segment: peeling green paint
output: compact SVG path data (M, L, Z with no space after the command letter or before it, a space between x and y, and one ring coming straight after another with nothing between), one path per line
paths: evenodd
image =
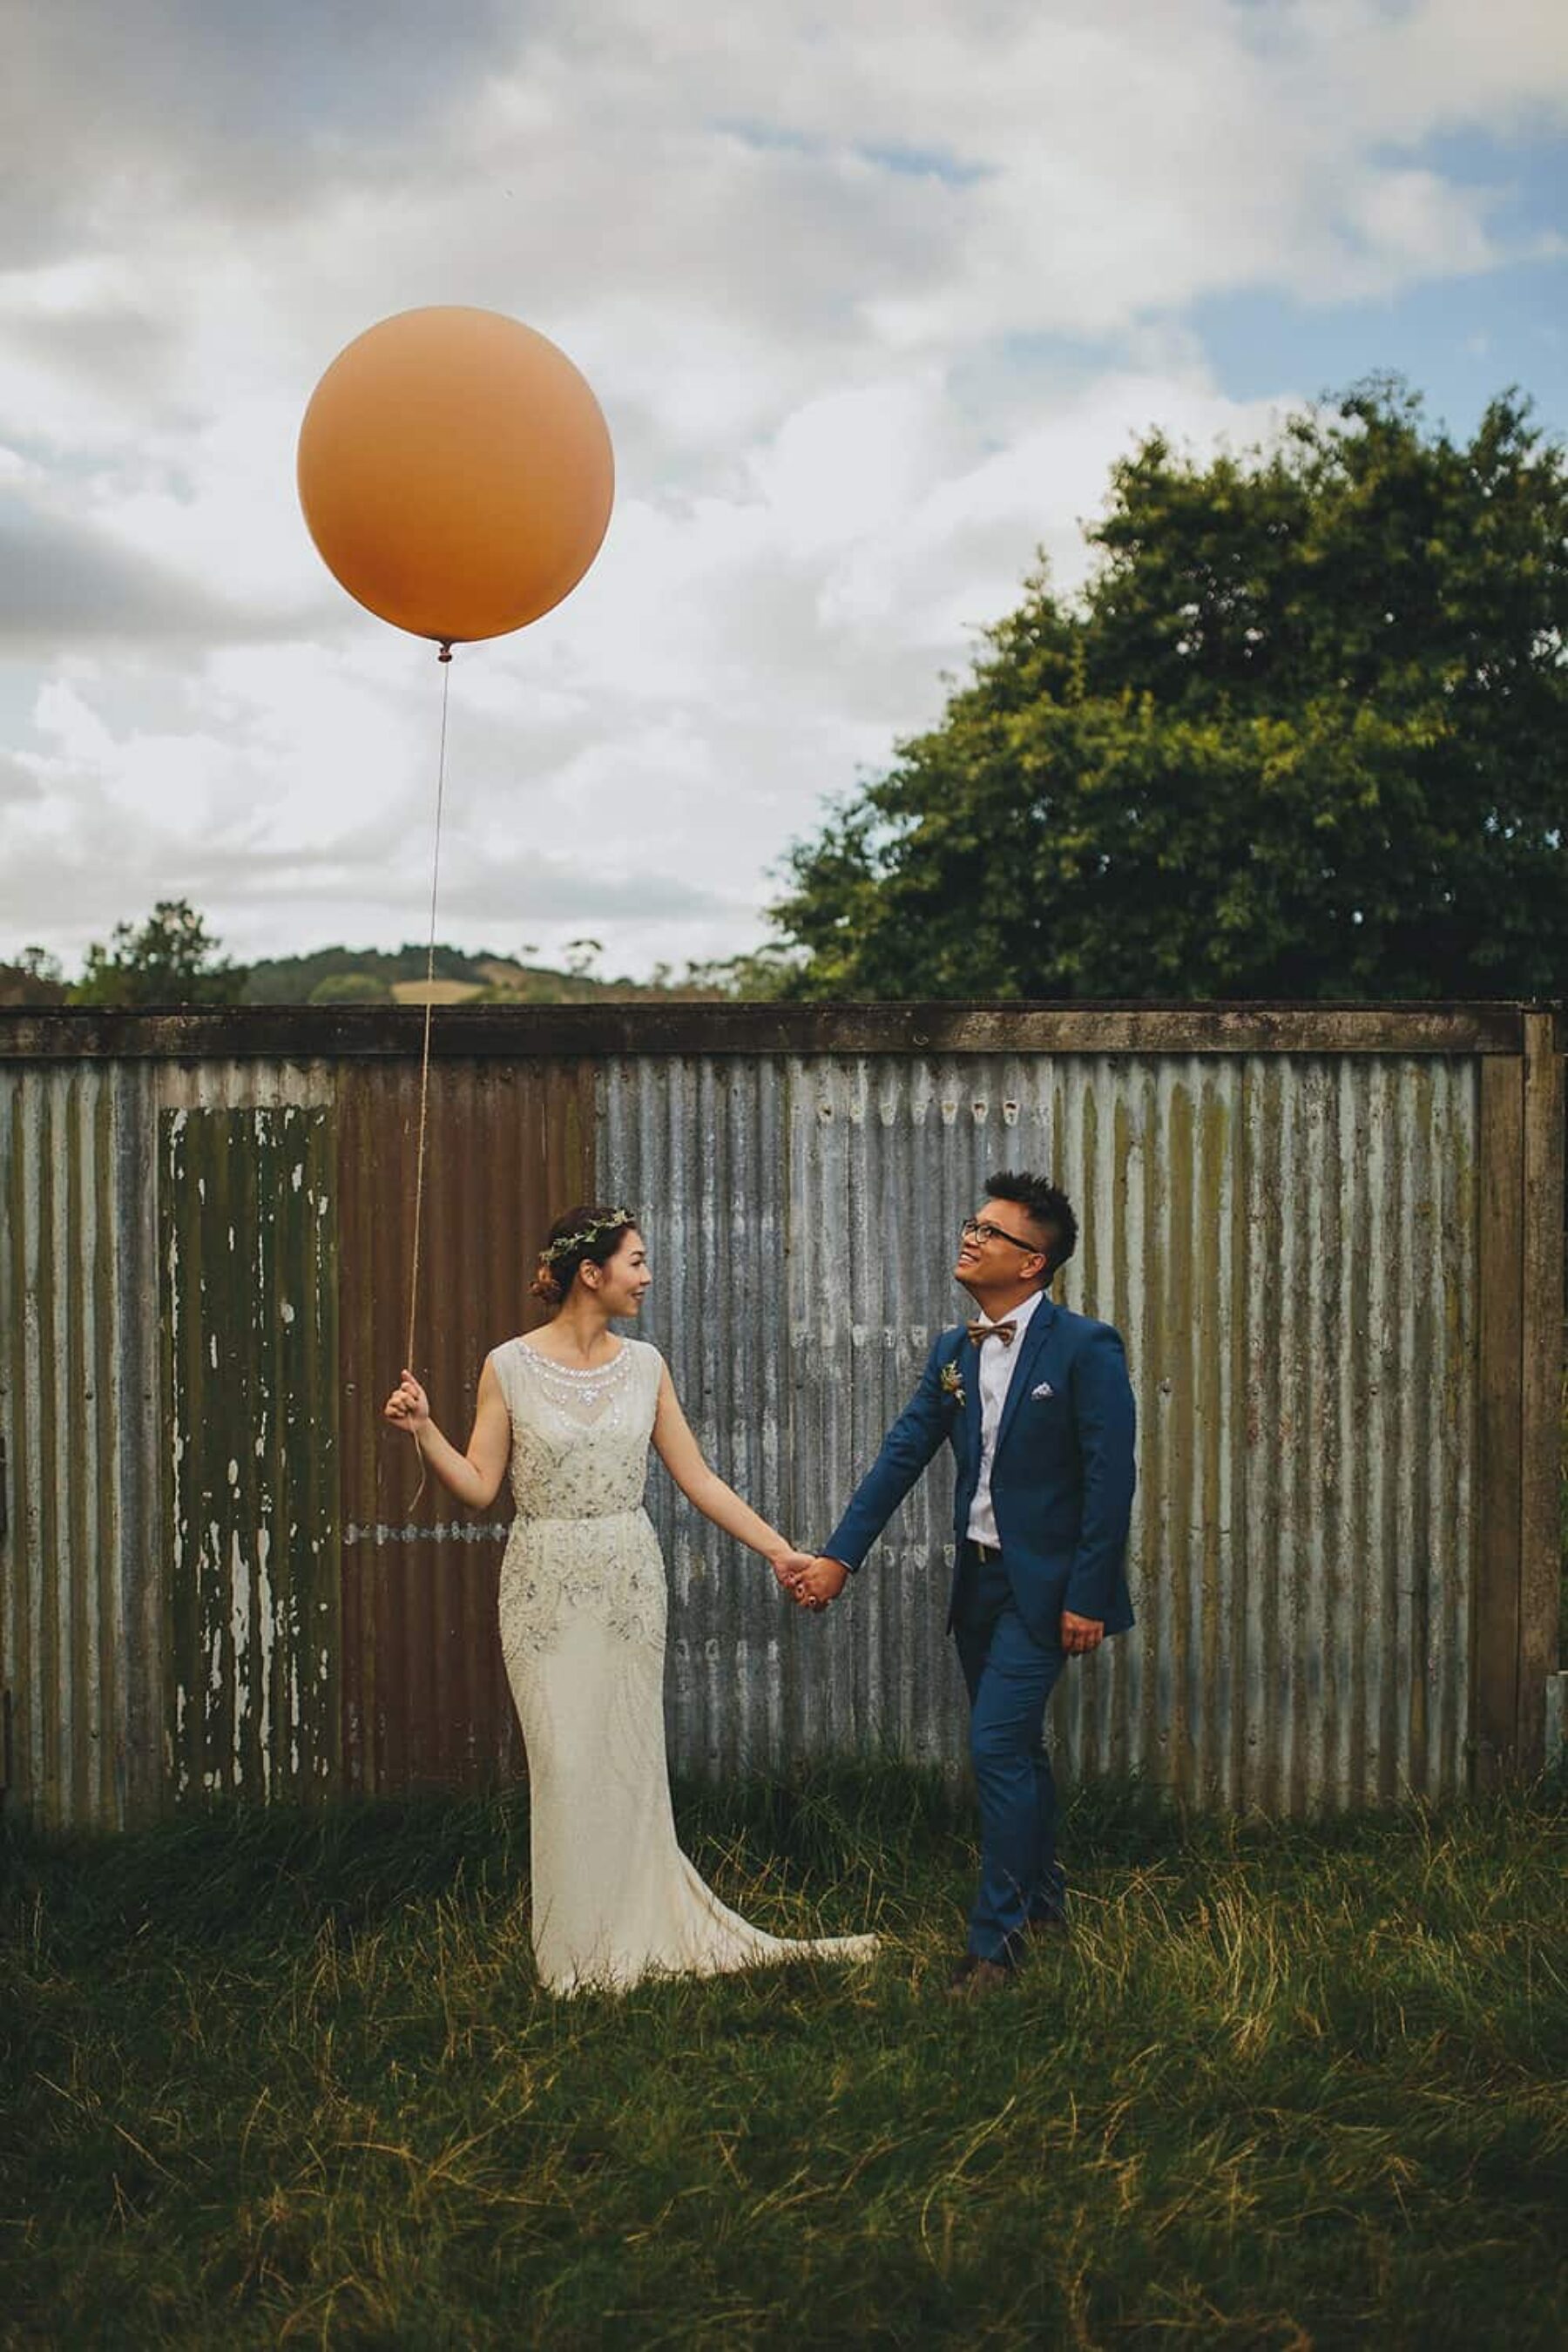
M173 1794L299 1798L337 1784L340 1566L336 1407L336 1230L332 1122L326 1110L287 1108L168 1111L160 1121L160 1250L163 1307L163 1379L170 1451L169 1607L172 1654L166 1753Z

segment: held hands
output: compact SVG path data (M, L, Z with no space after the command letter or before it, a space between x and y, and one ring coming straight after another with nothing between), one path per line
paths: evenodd
M384 1409L384 1417L395 1426L414 1435L429 1422L430 1415L427 1395L410 1370L405 1368L399 1386L388 1400Z
M824 1556L787 1551L771 1562L779 1585L802 1607L817 1612L826 1608L840 1596L850 1572L846 1564ZM1105 1622L1063 1609L1060 1623L1061 1648L1068 1654L1084 1654L1102 1645Z
M824 1556L816 1556L801 1573L795 1595L803 1607L816 1611L824 1609L839 1597L848 1578L849 1570L846 1564Z
M813 1564L813 1556L792 1549L770 1557L770 1564L780 1588L793 1599L800 1599L800 1578Z
M818 1612L838 1596L849 1574L846 1565L819 1556L789 1549L772 1559L771 1564L779 1585L800 1607Z

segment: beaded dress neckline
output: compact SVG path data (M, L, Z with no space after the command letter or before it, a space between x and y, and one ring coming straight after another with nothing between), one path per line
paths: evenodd
M601 1364L593 1366L575 1366L565 1364L530 1345L526 1339L520 1338L516 1343L521 1351L531 1360L542 1364L552 1370L584 1377L602 1377L616 1366L627 1352L630 1343L623 1339L618 1342L616 1354Z
M563 1405L569 1398L574 1413L596 1405L600 1400L615 1393L626 1381L627 1365L636 1360L634 1343L622 1339L616 1354L601 1366L575 1367L557 1362L519 1338L512 1344L516 1353L532 1368L542 1390Z

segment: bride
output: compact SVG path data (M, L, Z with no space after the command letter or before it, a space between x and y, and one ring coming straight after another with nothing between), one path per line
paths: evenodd
M504 1661L527 1751L530 1788L532 1942L540 1976L552 1991L627 1987L651 1973L714 1974L808 1954L860 1959L876 1948L873 1936L801 1940L770 1937L723 1906L679 1849L664 1753L663 1680L667 1595L663 1559L642 1503L649 1438L681 1491L714 1524L767 1559L786 1591L808 1562L707 1466L684 1417L665 1363L652 1345L615 1335L612 1321L637 1316L651 1278L644 1242L629 1210L579 1207L552 1225L532 1288L555 1310L543 1332L505 1341L484 1360L469 1444L462 1453L435 1427L424 1389L407 1370L384 1409L385 1419L411 1433L431 1471L460 1502L480 1508L492 1503L509 1466L516 1509L500 1575L500 1626Z

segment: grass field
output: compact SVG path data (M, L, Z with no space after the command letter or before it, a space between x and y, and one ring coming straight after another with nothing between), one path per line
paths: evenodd
M774 1928L881 1927L886 1957L858 1972L812 1966L558 2004L537 1990L527 1949L522 1801L193 1820L119 1841L5 1843L2 2337L6 2344L226 2346L1560 2346L1568 2336L1568 1806L1561 1793L1311 1827L1183 1820L1136 1790L1080 1791L1066 1825L1078 1929L1003 1996L959 2008L942 1995L973 1864L967 1811L934 1780L871 1765L682 1801L684 1841L726 1896Z

